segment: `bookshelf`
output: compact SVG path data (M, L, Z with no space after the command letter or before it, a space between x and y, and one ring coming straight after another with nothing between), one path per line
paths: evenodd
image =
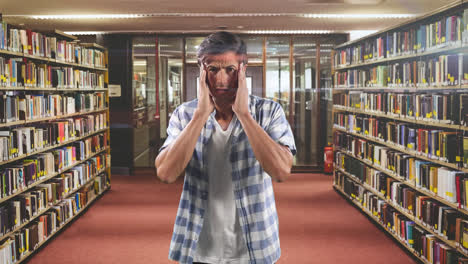
M0 259L11 259L13 263L21 263L26 261L38 250L86 210L90 205L110 188L110 130L109 126L108 55L106 48L94 43L80 43L77 38L57 30L46 32L37 32L0 22Z
M334 188L360 210L392 236L422 263L433 263L447 261L467 261L468 254L468 162L468 0L455 2L425 15L367 36L335 47L332 56L334 136Z

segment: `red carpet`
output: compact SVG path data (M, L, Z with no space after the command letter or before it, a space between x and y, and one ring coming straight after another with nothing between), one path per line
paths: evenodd
M167 259L172 230L182 186L182 182L170 185L162 184L153 176L114 176L112 178L112 189L108 192L77 220L30 259L30 263L36 264L71 263L132 263L136 264L157 263L175 263ZM285 183L275 183L276 200L279 214L282 256L278 264L341 263L352 264L356 263L403 264L416 262L403 251L392 239L387 236L358 211L333 190L331 177L319 174L295 174Z

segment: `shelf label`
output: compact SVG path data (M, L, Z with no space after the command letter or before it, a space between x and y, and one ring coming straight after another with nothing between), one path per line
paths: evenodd
M459 162L461 161L461 157L460 156L456 156L456 161Z
M434 193L437 193L438 191L437 187L434 188Z
M440 156L440 150L437 150L436 153L437 156Z
M409 205L408 208L408 210L412 210L413 209L412 205Z
M368 130L365 130L365 134L368 135L369 134Z
M468 73L465 73L464 75L464 79L467 80L468 80Z
M451 192L446 192L446 195L450 197L453 197L453 193Z
M414 244L414 240L413 239L409 239L408 242L410 244Z
M381 192L384 196L385 194L385 190L381 190Z
M408 143L407 146L409 149L413 149L413 143Z

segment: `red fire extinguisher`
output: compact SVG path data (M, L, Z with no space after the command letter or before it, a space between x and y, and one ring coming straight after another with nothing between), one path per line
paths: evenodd
M333 148L330 143L324 149L324 173L333 173Z

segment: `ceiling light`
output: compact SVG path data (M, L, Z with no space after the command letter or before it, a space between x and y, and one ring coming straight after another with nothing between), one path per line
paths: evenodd
M70 35L94 35L103 34L106 32L98 31L70 31L66 32L63 32Z
M91 15L37 15L27 16L36 19L53 19L57 20L62 19L121 19L136 18L140 18L150 16L150 14L97 14L93 15L89 14Z
M350 37L350 41L361 38L366 36L377 32L377 30L352 30L354 31L349 31Z
M351 19L392 19L409 18L417 15L411 14L317 14L295 13L141 13L139 14L95 14L73 15L4 15L4 17L25 17L35 19L113 19L129 19L136 18L159 17L280 17L299 17L308 18L327 19L329 18L334 19L338 18Z
M246 32L249 34L328 34L333 33L332 31L328 30L250 30Z
M306 18L331 19L391 19L410 18L415 16L417 15L411 14L305 14L301 15L298 15Z

